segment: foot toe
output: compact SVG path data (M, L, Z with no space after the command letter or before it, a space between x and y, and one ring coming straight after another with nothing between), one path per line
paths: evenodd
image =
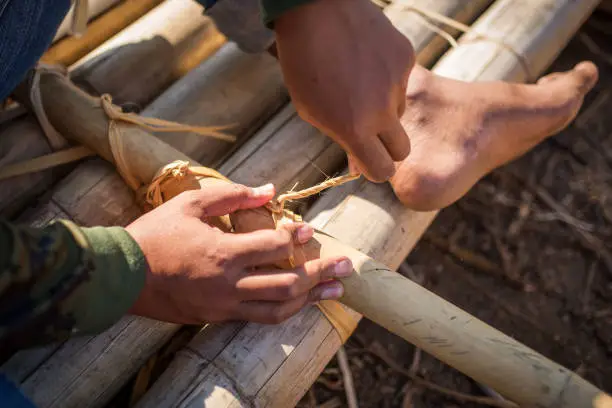
M542 85L559 86L583 96L593 88L598 79L598 69L591 61L583 61L576 65L572 70L565 72L560 72L552 73L541 78L537 82L538 85Z

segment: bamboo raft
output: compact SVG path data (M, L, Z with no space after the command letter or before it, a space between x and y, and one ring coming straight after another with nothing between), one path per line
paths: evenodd
M166 60L160 71L168 75L155 90L134 87L133 94L147 95L142 104L152 100L169 82L179 79L149 105L142 114L189 124L228 125L237 142L233 144L189 134L160 134L165 158L186 159L217 169L234 181L251 185L274 182L278 191L313 185L344 169L345 159L342 150L310 125L300 120L288 100L277 63L269 55L246 55L204 26L194 22L194 29L171 43L182 57L170 62L156 53L133 51L134 62L147 55L149 61ZM342 344L340 336L320 310L312 306L278 327L239 323L208 327L198 333L139 402L140 407L203 406L294 406ZM510 0L464 2L460 0L429 1L407 0L394 3L384 11L394 24L412 41L422 64L433 63L447 47L410 7L426 8L468 24L481 15L455 49L448 51L433 69L437 74L469 81L497 79L527 82L547 67L595 7L598 1ZM403 292L370 296L373 300L387 296L402 305L402 312L392 318L374 305L362 305L359 298L346 297L346 303L435 356L525 406L585 407L600 392L566 370L545 374L537 367L530 369L513 354L517 349L479 341L494 330L476 321L466 330L470 316L414 284L402 281ZM105 333L91 338L81 338L35 350L19 352L1 368L40 407L103 407L149 358L175 334L179 326L127 316ZM305 216L317 229L396 270L434 218L436 213L415 213L404 208L395 198L389 186L357 181L329 191L309 208ZM107 161L92 159L79 165L56 185L46 201L17 219L37 226L56 218L68 218L84 225L125 225L143 213L131 191ZM96 74L96 86L83 89L111 93L119 101L135 100L120 94L110 73L120 70L119 59L99 58L123 45L144 42L135 34L113 44L111 40L77 63L73 71L95 72L93 61L113 62L114 66ZM453 339L455 347L486 355L480 363L437 348L425 338L432 333L398 328L392 319L425 320L439 326L437 333ZM66 137L104 133L106 128L91 120L82 125L57 119L71 102L69 92L56 109L45 105L53 125ZM51 95L64 95L65 87L43 78L41 89ZM345 307L346 326L354 330L361 315ZM450 323L439 316L451 311L461 317ZM542 368L559 367L535 354ZM168 7L157 15L165 22L174 8ZM53 176L40 181L41 191L53 184ZM167 0L143 18L167 5L180 0ZM356 259L364 256L338 243ZM504 44L483 40L482 35L503 40ZM176 29L171 23L165 36L172 36ZM136 22L117 35L123 35L135 26ZM337 245L319 236L324 245ZM174 21L184 22L188 13ZM100 155L113 162L104 150ZM39 131L31 120L32 132ZM552 387L546 393L541 385Z

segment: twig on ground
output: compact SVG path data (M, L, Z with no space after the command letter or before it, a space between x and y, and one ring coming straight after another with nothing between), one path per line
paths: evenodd
M462 248L456 245L450 245L447 240L428 231L424 236L423 239L428 242L456 258L461 262L471 267L491 275L498 276L500 275L499 271L503 268L502 267L486 258L465 248Z
M564 206L558 202L542 187L534 185L529 185L536 195L546 204L557 213L558 219L575 228L582 231L592 232L596 228L591 224L578 219L570 214Z
M311 387L308 392L308 402L309 408L317 408L317 402L316 395L314 389L314 387Z
M494 407L509 408L518 408L518 405L509 401L501 401L488 397L480 397L466 394L443 387L426 380L413 373L399 365L390 357L386 353L381 347L375 350L369 348L367 349L361 349L360 351L372 354L381 360L392 370L408 378L419 385L462 402L471 402Z
M409 372L416 375L418 372L421 360L422 354L422 352L420 348L415 348L414 354L413 356L413 360L409 369Z
M588 272L586 284L585 289L583 293L582 301L583 305L582 304L583 313L587 313L589 309L592 284L597 270L598 263L598 259L597 258L591 265Z
M398 272L403 275L409 278L416 283L420 284L421 286L424 282L425 278L423 273L421 273L417 274L413 269L407 262L408 261L403 261L398 268Z
M334 397L320 405L319 404L319 408L338 408L342 406L342 402L339 397Z
M601 240L583 228L579 228L575 222L567 222L569 218L573 218L564 207L555 200L550 194L540 187L527 184L527 185L538 197L543 202L560 214L563 214L563 220L567 225L575 227L571 229L576 232L580 243L586 248L595 253L604 263L610 275L612 276L612 255Z
M341 391L343 387L342 386L342 381L339 379L335 380L331 380L325 376L327 370L325 370L322 376L321 374L316 380L316 383L319 383L331 391Z
M525 223L528 219L532 211L533 194L525 192L525 194L521 194L522 198L521 202L518 209L516 218L512 222L508 228L507 236L512 238L517 237L520 233Z
M602 49L590 36L583 32L579 32L577 36L582 43L589 51L597 56L603 60L606 64L612 65L612 55L609 54Z
M492 398L499 401L506 401L506 399L494 390L491 388L483 384L476 382L480 389L481 388L484 393L488 395Z
M416 390L412 381L408 381L403 388L404 394L404 396L402 400L402 408L414 408L414 405L412 400L416 391Z
M357 398L354 386L353 378L348 359L344 346L341 346L338 350L336 355L342 376L345 391L346 395L348 408L358 408Z
M480 223L483 227L489 234L492 237L494 245L502 261L502 269L506 277L512 281L521 285L523 285L519 278L517 268L513 261L513 257L512 255L506 246L502 241L499 235L498 231L489 224L485 222Z
M402 388L404 392L404 396L402 400L402 408L413 408L414 406L412 402L412 399L417 391L413 381L408 381ZM411 365L408 371L414 375L417 375L419 369L422 353L420 348L415 348Z

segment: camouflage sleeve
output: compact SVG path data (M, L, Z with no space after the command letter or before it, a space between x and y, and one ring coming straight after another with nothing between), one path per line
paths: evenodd
M123 228L80 228L68 221L55 222L44 228L22 227L0 220L0 343L3 353L67 338L72 335L97 333L107 328L125 314L137 298L144 284L146 269L146 262L140 248Z

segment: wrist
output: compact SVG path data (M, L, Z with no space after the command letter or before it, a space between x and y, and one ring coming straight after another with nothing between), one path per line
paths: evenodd
M147 268L145 257L136 241L130 236L124 228L116 227L105 228L101 227L87 228L79 228L71 225L75 239L86 242L85 246L91 255L94 265L91 275L89 279L87 299L81 299L86 305L82 311L88 315L80 320L90 322L87 328L82 329L86 332L95 333L105 329L125 315L136 301L144 287Z

